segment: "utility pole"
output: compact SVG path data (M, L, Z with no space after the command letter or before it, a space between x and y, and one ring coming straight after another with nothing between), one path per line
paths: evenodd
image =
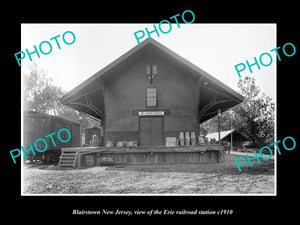
M233 130L232 124L234 115L234 111L230 110L229 112L231 116L231 121L230 119L231 123L231 132L232 130L231 135L231 152L233 149L233 133L232 128Z
M218 132L219 144L221 145L220 129L220 123L221 111L222 110L218 109Z

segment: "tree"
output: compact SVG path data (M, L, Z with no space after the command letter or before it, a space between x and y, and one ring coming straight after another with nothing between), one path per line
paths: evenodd
M255 147L261 147L273 142L274 138L274 118L275 120L274 112L275 106L271 98L265 95L260 93L259 87L255 83L255 78L246 77L239 80L238 85L240 92L244 97L244 101L240 104L235 107L234 110L236 117L235 123L236 129L250 139Z
M221 118L220 123L220 130L222 131L231 130L231 121L232 123L232 127L239 132L252 141L255 147L259 147L267 145L273 142L274 138L274 104L271 98L265 95L260 93L260 89L255 83L255 78L246 77L243 79L239 79L238 86L240 94L244 96L243 102L231 109L233 112L234 118L233 120L229 111L223 112ZM208 133L217 132L217 115L211 119L201 124L200 128L204 134Z
M256 86L254 78L247 77L239 80L238 85L240 92L244 97L244 101L238 105L234 109L235 114L236 112L237 117L235 121L237 130L238 130L252 141L254 146L259 147L266 145L273 142L274 136L274 112L275 106L271 98L264 94L260 94L260 90L258 86Z
M57 96L56 92L52 90L51 84L52 80L51 79L46 77L45 72L44 70L38 68L36 63L34 61L30 66L30 73L24 75L24 96L23 94L24 100L24 105L25 109L42 112L47 113L52 106L51 106Z
M204 122L200 125L200 134L201 132L204 136L205 135L209 133L218 132L218 116L214 116L214 117ZM228 111L224 112L223 112L220 119L220 131L226 131L231 129L230 124L230 116Z
M96 126L100 126L100 122L91 118L84 114L70 108L62 104L59 100L66 92L60 87L56 86L52 84L52 79L47 77L46 73L43 69L39 68L34 61L30 66L29 70L29 74L24 75L24 93L23 97L24 107L25 110L29 110L36 111L48 114L57 116L73 121L77 122L79 121L82 127Z

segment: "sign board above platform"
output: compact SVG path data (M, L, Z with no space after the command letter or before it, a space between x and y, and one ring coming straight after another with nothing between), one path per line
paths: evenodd
M162 116L164 115L164 111L141 111L137 113L139 114L137 115L142 116Z

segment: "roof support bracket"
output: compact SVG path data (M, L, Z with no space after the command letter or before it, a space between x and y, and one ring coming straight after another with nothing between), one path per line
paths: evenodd
M67 104L74 105L80 105L86 107L92 111L103 121L104 121L104 117L105 118L102 112L92 103L91 99L87 96L85 96L84 99L84 103L80 102L74 102L76 101L70 102Z
M206 114L207 111L218 104L227 102L231 102L233 100L231 99L227 100L229 99L218 100L217 102L217 98L219 93L217 92L212 92L215 94L213 94L210 102L205 106L203 108L199 113L198 119L199 117L199 122L201 122L201 118L204 116L209 115L213 113L217 113L219 111L211 112Z

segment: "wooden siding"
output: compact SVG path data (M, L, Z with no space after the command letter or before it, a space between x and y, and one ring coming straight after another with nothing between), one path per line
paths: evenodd
M139 117L136 113L137 109L144 110L165 110L168 112L164 116L164 133L163 138L165 139L166 135L172 133L178 136L180 131L193 131L198 132L198 122L197 120L199 91L197 79L186 76L181 68L170 64L158 56L152 60L158 65L158 75L151 86L149 81L146 77L145 72L147 62L147 57L141 58L132 65L123 70L119 74L115 74L106 82L105 93L105 113L106 117L105 126L105 141L110 140L114 141L139 140ZM158 107L150 109L146 107L146 90L150 87L156 87L158 92Z

